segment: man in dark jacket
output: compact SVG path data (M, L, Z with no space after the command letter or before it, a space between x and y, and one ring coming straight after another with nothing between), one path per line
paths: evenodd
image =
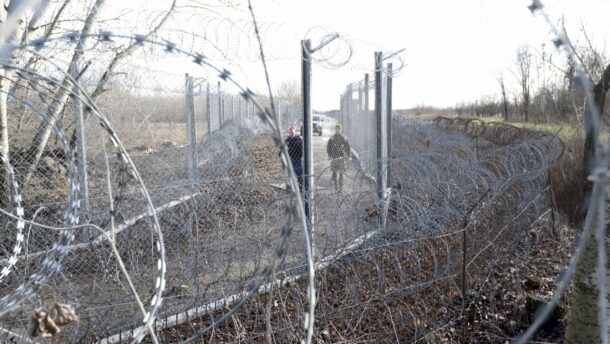
M287 146L290 158L291 163L299 184L299 187L302 191L303 183L303 168L302 164L303 150L303 141L301 137L296 135L296 127L292 126L288 127L289 136L286 138L285 143Z
M349 141L341 132L342 127L338 123L335 128L335 133L329 140L327 144L327 153L331 163L332 179L335 190L342 192L345 169L345 161L351 160L351 150Z

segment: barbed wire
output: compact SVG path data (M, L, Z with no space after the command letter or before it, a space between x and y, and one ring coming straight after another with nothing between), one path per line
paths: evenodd
M599 276L606 276L604 236L606 205L606 194L605 189L607 182L607 170L610 160L608 153L610 146L610 139L601 146L599 139L599 132L601 128L601 113L602 109L598 109L591 93L591 85L585 66L581 65L579 60L575 58L575 74L574 80L575 84L585 95L589 113L585 115L584 125L586 130L591 131L593 148L591 175L588 179L593 182L589 205L582 232L576 244L574 253L569 265L560 280L557 288L551 299L539 312L535 320L527 330L517 339L517 343L525 343L534 335L556 306L560 297L568 288L576 271L576 267L579 263L585 251L594 226L598 242L597 263L596 272L598 277L596 282L599 289L598 302L598 317L599 324L605 324L607 317L605 277L600 280ZM555 36L553 43L556 49L567 54L568 56L575 57L576 53L565 31L558 29L545 11L542 2L538 0L533 0L528 9L535 15L540 15ZM600 337L603 343L608 343L608 333L604 325L599 325Z
M330 118L321 124L319 140L313 140L316 152L315 233L308 233L299 186L282 133L282 111L235 79L232 71L211 61L214 53L159 39L103 31L85 37L73 32L8 47L41 59L36 69L2 62L2 69L16 71L9 80L19 86L14 92L3 90L14 106L37 115L42 126L51 126L55 140L41 154L46 161L26 179L33 155L27 148L28 138L36 136L36 126L22 128L19 139L12 135L10 149L0 150L10 198L2 206L5 242L2 247L0 324L12 333L23 335L31 312L48 301L41 285L48 285L53 300L64 300L77 306L80 324L62 329L59 340L67 342L216 341L298 341L312 334L315 340L327 342L367 340L434 340L449 327L467 322L467 312L476 308L479 296L490 291L494 268L523 248L523 256L533 249L530 234L545 231L552 205L547 172L564 150L557 135L478 121L440 118L425 124L393 119L390 189L387 221L381 230L378 224L380 213L373 177L377 162L373 131L369 109L350 107L346 115L363 128L348 131L358 157L357 166L347 164L344 190L332 192L333 159L324 153L327 135L338 119ZM251 114L220 118L217 127L191 128L184 145L146 143L145 153L135 155L123 143L135 128L121 128L125 122L110 120L112 112L124 105L116 100L93 99L87 94L98 71L89 69L90 79L77 79L67 72L68 62L51 58L59 46L68 51L86 37L96 39L98 47L135 42L153 55L179 57L199 68L207 79L213 74L256 110ZM179 96L183 76L160 71L134 59L120 69L133 89ZM75 106L79 101L89 118L85 130L90 150L86 159L91 192L88 207L82 206L80 159L66 123L73 123L68 108L54 115L57 102ZM350 68L357 50L342 35L317 53L319 64L329 68ZM252 24L217 20L209 24L219 37L226 26L237 36L252 31ZM322 28L309 32L314 44L326 42L337 35ZM185 152L196 152L195 177L190 176ZM261 26L263 44L267 33L285 30L283 24ZM295 120L298 110L291 106L283 123ZM155 111L155 103L141 103L142 111ZM173 113L184 111L186 128L188 110L173 105ZM400 70L400 57L392 73L384 72L386 78ZM123 102L134 102L133 94L125 93ZM310 238L316 247L315 262L311 255ZM57 238L42 229L61 230ZM142 312L142 327L133 315ZM14 115L10 128L21 125ZM292 234L302 234L306 246ZM103 231L90 233L86 226ZM158 81L160 88L146 85ZM350 86L365 86L363 80Z
M295 43L308 38L314 42L321 42L331 37L336 37L334 43L327 46L312 56L312 62L329 69L348 68L356 70L370 70L370 53L375 50L384 50L381 46L357 38L328 26L318 25L306 28L301 28L290 23L261 21L258 26L259 33L263 42L273 44L266 44L265 54L268 61L289 60L300 58L302 49ZM227 61L242 61L257 62L260 58L258 43L255 38L253 22L249 19L231 18L206 15L195 13L187 16L181 26L186 22L194 22L199 29L197 34L181 28L165 29L168 34L184 44L191 44L190 51L207 50L209 59ZM405 65L403 57L395 55L392 61L397 68L396 73Z
M160 237L157 247L161 255L158 266L160 275L157 279L156 286L157 291L151 302L152 309L144 317L144 322L148 328L154 320L155 314L160 306L165 282L164 276L166 264L164 260L164 249L160 230L156 224L154 229ZM120 143L110 126L100 114L96 110L95 114L101 121L102 126L108 133L112 142L117 149L123 149L119 156L124 164L130 163L133 165ZM58 39L62 39L74 43L80 39L75 33L71 33L58 38L49 37L49 42ZM102 41L107 41L118 38L126 38L103 32L96 36ZM5 297L3 300L6 312L16 305L18 301ZM89 107L89 111L93 111L97 109L90 99L85 98L81 100ZM247 99L252 101L253 92L242 88L242 96ZM230 73L225 69L216 69L221 72L221 77L225 79L230 79ZM70 183L75 187L78 185L73 181L77 180L72 168L68 179L74 182ZM201 64L203 59L203 55L188 55L195 59L195 63ZM134 334L135 341L140 341L144 336L144 330ZM59 243L55 245L65 253L64 247L68 245L70 240L66 240L66 243ZM36 50L41 50L46 42L37 41L34 45L36 46ZM166 50L174 50L173 45L170 43L161 43ZM62 139L63 145L67 154L71 152L65 139ZM151 216L156 217L155 208L150 204L149 212ZM61 138L65 137L62 130L56 130L56 135ZM260 117L264 117L264 109L258 104ZM127 185L119 185L119 194L120 196ZM132 169L132 177L139 179L136 171ZM41 54L30 50L31 53L36 54L41 58L46 59ZM34 289L27 289L26 294L32 294ZM148 41L147 43L159 45L159 42ZM147 192L144 188L140 191L147 196ZM65 79L74 82L67 74ZM59 271L59 264L54 266L55 270ZM41 283L46 281L46 278L36 281ZM36 74L36 71L26 71L30 74ZM58 121L55 121L55 126L60 125ZM48 122L47 118L43 118L43 122ZM115 199L115 203L119 203L120 199ZM46 79L52 83L56 80ZM18 68L13 65L8 68ZM39 112L43 117L45 112ZM25 289L20 286L17 290ZM40 75L38 76L44 79L44 76ZM46 257L45 262L50 258ZM25 105L30 103L23 102Z
M148 201L149 210L153 219L153 231L158 237L156 244L160 257L157 264L159 272L155 288L157 293L151 302L151 310L144 313L144 322L149 328L151 322L154 318L156 312L161 305L161 294L164 290L165 270L163 239L161 231L156 218L155 209L139 176L126 152L105 118L98 114L95 106L90 99L82 99L98 118L103 129L107 131L111 142L119 152L118 156L124 166L130 164L132 177L140 182L140 191ZM16 293L4 296L0 301L3 307L2 314L11 311L20 303L22 299L34 293L34 288L31 283L45 284L55 274L59 273L61 266L61 257L69 254L66 248L75 237L74 233L68 229L62 229L60 241L53 244L53 248L46 254L39 272L32 274L28 281L16 288ZM68 200L69 207L64 214L66 225L71 226L78 224L78 211L80 204L78 200L79 185L75 182L77 174L74 161L74 154L70 148L59 121L54 121L53 126L55 134L58 138L64 151L65 156L69 158L68 178L71 191ZM30 103L10 94L16 100L21 101L22 105L38 113L43 123L50 123L50 120L45 112L36 111ZM143 337L144 333L137 333L136 337L139 342ZM120 203L120 191L117 199L115 199L115 203ZM30 74L36 74L36 71L26 71ZM70 76L66 74L66 80L71 80ZM122 190L125 185L118 185ZM15 66L8 66L8 68L18 68ZM136 298L140 301L136 292ZM58 258L53 257L58 254ZM155 334L151 334L155 339Z
M494 269L490 268L502 257L510 257L525 233L548 222L544 218L548 213L548 187L546 183L546 169L559 154L561 147L557 140L551 139L550 151L540 152L545 162L531 163L538 160L538 153L532 156L527 143L520 142L513 148L487 144L478 152L485 151L484 157L477 158L474 143L456 146L451 142L469 142L458 132L448 135L430 126L405 123L401 128L410 132L394 137L413 138L415 133L432 138L430 143L408 140L413 148L423 149L423 157L412 156L394 157L393 160L404 160L404 166L417 166L417 161L429 161L427 165L414 170L438 173L441 180L450 176L446 185L463 185L462 192L431 193L425 185L421 192L410 188L414 183L405 184L405 177L411 179L414 173L395 171L395 178L403 182L401 190L408 190L409 195L425 195L427 190L437 202L434 207L430 207L429 202L413 199L410 203L396 202L397 214L403 214L406 209L419 208L422 215L415 219L410 211L404 218L411 217L409 225L401 215L390 221L385 231L374 231L363 215L351 217L363 211L362 201L375 202L370 190L353 188L341 195L327 195L320 188L316 198L320 208L331 210L318 213L318 228L329 228L332 224L344 223L355 232L365 235L366 239L356 238L341 251L331 245L329 255L322 259L328 266L318 273L318 324L343 323L350 309L355 309L358 319L365 315L367 306L377 300L392 299L404 299L410 292L409 300L416 297L422 305L445 294L448 289L439 290L439 296L422 299L424 290L440 283L460 278L459 261L450 258L460 254L459 242L464 233L476 232L469 260L465 262L471 271L473 290L483 288L486 284L476 285L475 281L484 281ZM248 309L263 309L268 301L280 305L271 308L287 307L285 300L290 300L292 308L305 292L296 281L288 277L299 271L298 267L284 279L279 277L272 302L265 296L251 300L235 314L237 321L246 327L240 338L247 340L258 340L256 326L251 324L254 319ZM279 342L298 338L298 330L287 324L294 324L295 318L273 312L272 321L273 334ZM374 282L367 276L377 269L383 270L372 274L388 278L402 276L396 288ZM456 205L465 208L474 204L478 210L473 211L469 222L471 227L464 228L460 225L463 214L455 209ZM486 177L474 184L456 183L465 175L477 174L473 166L481 166L478 173ZM331 232L317 233L314 241L321 247L333 241ZM383 255L393 256L397 254L408 256L397 265L389 264L394 260L380 259ZM476 203L486 188L494 189L483 203ZM315 179L323 183L329 171L322 168ZM344 209L342 205L330 206L333 201L347 206L340 217L330 209ZM374 332L377 340L383 340L388 334L382 330ZM505 159L496 165L486 164L491 157ZM368 295L362 304L360 293L372 292L375 297ZM418 185L427 180L423 173L418 173ZM446 324L440 320L430 329L443 328ZM406 332L400 332L399 338L414 338ZM502 176L500 166L507 165L506 174ZM436 184L437 177L429 176L430 184ZM319 339L334 341L333 337L329 338L319 334ZM346 294L337 295L341 288L348 288ZM222 338L229 333L217 328ZM422 263L427 251L431 255L425 259L426 268ZM473 305L476 299L469 297L468 304ZM443 245L437 247L430 244L437 241ZM346 282L338 288L338 279ZM201 310L199 317L209 314ZM437 155L443 159L426 158ZM361 181L361 177L353 177L354 181ZM498 247L506 251L499 255ZM446 148L453 148L449 156ZM523 156L511 159L517 153ZM536 131L528 134L536 137ZM407 276L417 280L409 281Z

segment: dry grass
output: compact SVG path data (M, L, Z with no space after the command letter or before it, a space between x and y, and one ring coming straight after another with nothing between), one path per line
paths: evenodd
M585 206L583 190L585 181L584 174L583 158L584 136L577 134L563 137L564 151L560 158L550 170L551 187L553 191L557 208L561 214L566 216L569 223L577 226L582 220L584 216Z
M140 149L148 147L156 147L165 142L170 141L180 145L187 144L188 137L186 123L166 122L151 122L147 123L126 123L123 125L115 125L114 129L123 144L128 150L135 149ZM202 121L197 124L197 140L200 142L207 132L207 124Z
M566 123L535 123L513 122L505 122L498 118L482 118L480 119L490 124L494 122L510 124L522 128L545 131L556 133L561 140L564 146L563 154L551 169L550 173L551 187L554 194L556 206L561 215L565 217L570 225L578 225L583 220L586 207L584 191L584 184L585 182L583 160L583 151L585 136L584 128L578 125ZM602 139L608 137L607 131L601 134Z

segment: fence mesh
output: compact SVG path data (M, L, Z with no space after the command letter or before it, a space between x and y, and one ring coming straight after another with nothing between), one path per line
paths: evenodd
M35 318L56 303L72 305L80 321L64 326L54 339L60 342L117 342L140 341L178 342L183 340L296 342L305 337L311 299L317 300L315 340L319 342L414 340L440 341L449 329L466 324L483 299L494 292L494 270L519 250L521 257L533 254L538 241L552 226L548 170L561 154L562 146L556 135L483 122L441 118L428 122L411 122L390 112L388 70L348 85L341 97L340 111L334 114L313 113L317 127L312 141L314 193L312 233L306 232L298 183L302 151L291 152L285 130L292 125L294 138L300 134L301 100L285 96L272 102L233 80L229 71L168 42L104 33L90 37L58 36L17 49L24 59L37 58L36 66L2 65L3 73L15 86L3 92L9 97L9 145L1 150L6 179L2 200L1 289L0 310L1 338L28 337L29 332L50 331ZM96 78L103 72L94 65L81 74L68 72L74 64L51 56L87 38L97 40L104 52L125 39L144 45L149 58L130 60L122 65L107 90L96 91ZM187 75L169 73L152 68L170 53L201 68ZM387 190L379 190L379 166L386 166ZM310 233L315 265L311 267L304 239ZM378 139L378 132L386 132L391 123L391 143ZM316 295L311 295L312 268L315 272Z

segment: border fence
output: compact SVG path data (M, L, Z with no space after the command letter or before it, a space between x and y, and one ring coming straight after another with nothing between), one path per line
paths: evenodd
M338 115L323 117L320 137L313 137L313 107L308 98L312 63L316 63L316 53L339 38L333 34L317 42L302 41L303 106L296 106L292 100L261 97L234 79L228 69L167 41L103 31L99 34L67 33L13 47L23 59L37 58L36 67L2 61L2 76L14 86L0 91L9 100L8 141L0 150L4 169L0 286L0 340L80 342L124 343L129 342L171 343L200 341L297 342L306 337L308 342L418 340L442 341L458 327L462 341L486 339L472 328L478 304L493 297L495 270L515 257L532 255L540 237L553 229L553 205L548 172L564 148L554 134L471 120L440 118L426 122L405 119L392 111L392 81L397 72L380 51L371 56L371 68L363 79L348 84L340 98ZM78 57L67 63L50 58L56 50L75 51L88 41L110 45L132 41L146 47L150 56L175 56L201 69L201 74L176 75L148 68L147 61L132 59L107 93L93 97L98 69L84 67ZM296 161L283 129L303 119L303 142L296 152ZM334 134L337 123L343 126L344 136Z
M25 217L35 219L27 228L27 245L18 256L11 279L5 280L6 288L24 291L3 299L3 326L13 333L23 333L28 327L28 313L47 307L51 299L74 306L80 320L78 326L67 326L61 333L62 340L72 342L95 340L114 342L143 338L165 342L212 335L207 326L185 329L177 340L172 332L193 320L199 325L255 306L259 290L290 298L308 293L300 276L311 276L299 237L311 234L314 270L322 274L316 285L343 288L329 280L333 272L347 278L354 269L339 266L361 261L360 251L373 254L373 262L384 261L387 247L417 244L409 250L419 262L416 268L409 255L397 257L401 265L398 276L420 276L400 284L426 294L430 283L447 282L443 292L465 295L465 288L476 289L490 268L489 246L466 237L467 229L477 219L476 230L513 225L521 230L539 226L549 204L545 193L546 173L557 153L553 138L530 133L530 141L493 142L497 133L512 132L513 128L480 129L475 153L469 125L442 119L435 124L416 124L391 116L391 66L383 66L382 53L375 54L372 80L348 85L338 118L328 118L319 137L302 133L309 143L311 160L312 193L304 196L306 211L300 214L289 210L299 186L288 182L284 168L295 168L287 155L283 165L277 154L278 125L298 121L298 111L281 100L275 100L283 119L264 123L264 108L249 100L247 90L238 96L227 87L206 78L155 73L142 66L130 66L124 71L133 88L123 85L123 95L97 99L94 105L85 95L86 85L71 86L71 113L62 120L79 128L79 118L110 113L114 122L102 122L102 130L90 119L75 133L80 151L73 152L67 139L55 149L44 149L44 168L38 168L20 185ZM22 106L43 116L42 124L48 123L54 89L40 86L49 77L36 70L23 70L19 76L31 82L41 104L19 97L21 90L14 91ZM81 202L68 218L79 218L103 231L88 228L56 239L41 228L62 226L62 201L56 197L66 192ZM336 159L329 157L328 147L336 123L342 124L352 149ZM307 335L298 330L280 330L297 319L271 312L280 342ZM489 206L510 200L511 207L526 207L517 223L510 213L489 210ZM13 154L17 176L31 170L31 157ZM46 270L25 277L55 254L61 275ZM20 138L36 137L36 121L20 128ZM144 326L132 316L149 302L156 317L143 313ZM344 186L332 185L337 169L332 160L340 160ZM332 317L322 305L334 302L319 294L321 317ZM213 332L228 340L231 336L214 320ZM61 170L69 156L77 156L69 172ZM292 305L302 310L309 308L307 296ZM66 137L64 125L55 124L55 136ZM27 182L45 186L45 195L28 186ZM521 159L511 160L515 155L496 151L520 150ZM29 152L16 141L11 146L14 152ZM412 337L414 322L400 336ZM450 257L463 256L472 259L459 262ZM542 197L531 209L527 204L537 197ZM491 161L483 151L503 159ZM298 224L301 216L315 220ZM462 298L465 312L471 299ZM352 291L344 297L362 298ZM361 283L370 282L369 277L360 276ZM370 109L360 104L369 98ZM127 138L126 145L118 144L121 137ZM163 250L150 254L155 245ZM5 252L16 243L8 241ZM134 114L143 120L134 123ZM36 295L31 302L25 295Z

